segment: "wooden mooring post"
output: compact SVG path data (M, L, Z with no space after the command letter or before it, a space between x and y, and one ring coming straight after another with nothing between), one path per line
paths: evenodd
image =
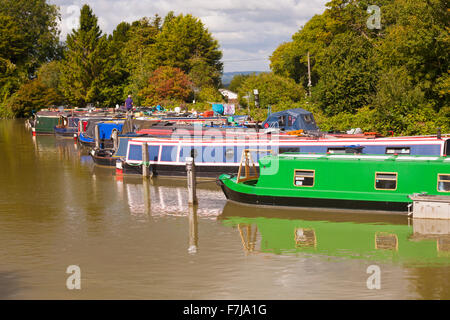
M115 129L113 129L111 136L113 143L113 148L116 152L118 149L118 131Z
M198 243L198 231L197 210L197 206L189 206L189 245L188 252L194 255L197 251Z
M94 134L95 144L95 149L100 149L100 141L99 128L97 123L95 126Z
M188 204L191 205L196 205L198 202L196 194L196 174L194 158L192 157L187 157L186 160L187 181L188 191Z
M151 213L151 207L150 186L151 180L147 179L143 179L143 194L145 213L148 215L152 214Z
M148 149L148 145L149 144L146 143L142 144L142 174L143 178L148 178L149 176L149 158Z

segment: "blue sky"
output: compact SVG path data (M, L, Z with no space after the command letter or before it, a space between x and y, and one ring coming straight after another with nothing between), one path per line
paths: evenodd
M99 23L104 33L111 33L117 24L123 21L131 22L146 16L151 17L157 13L163 17L170 11L177 13L189 13L201 19L204 24L221 45L225 72L240 71L269 71L269 57L279 44L291 40L291 36L315 14L323 13L327 0L184 0L49 0L50 3L59 5L61 16L62 41L70 30L75 27L79 16L79 11L83 4L90 5L99 19Z

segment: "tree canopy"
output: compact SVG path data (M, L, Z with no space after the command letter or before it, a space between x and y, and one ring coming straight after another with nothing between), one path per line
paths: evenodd
M449 98L449 59L450 47L449 26L450 16L446 0L379 0L375 1L357 0L333 0L326 4L327 8L322 14L314 16L296 33L292 36L292 41L280 45L271 56L271 69L277 75L290 78L306 87L308 79L307 54L311 57L312 98L310 100L325 117L325 121L337 125L337 129L346 129L333 119L353 119L354 121L342 121L344 125L363 126L386 133L391 130L401 134L431 133L435 131L437 126L443 127L445 131L450 131L450 118L448 118ZM368 27L368 21L372 14L368 5L377 5L380 9L380 28ZM362 123L360 119L368 119L361 114L369 112L371 121Z
M447 0L330 0L323 13L314 16L292 35L291 41L281 43L270 57L270 73L236 76L230 84L230 89L238 93L243 112L250 112L256 117L264 118L269 105L274 111L300 106L313 111L320 127L325 130L341 130L357 127L386 134L390 131L400 134L430 134L441 126L443 132L450 132L450 69L449 65L450 43L450 13ZM137 105L164 103L188 103L194 100L205 103L222 99L218 91L223 70L221 48L200 19L189 14L177 14L170 12L163 18L157 14L130 22L120 22L111 34L106 34L99 28L97 16L87 4L81 8L79 27L70 32L65 43L59 43L58 22L60 18L58 8L44 0L0 0L0 116L28 116L32 110L57 103L74 106L92 105L106 107L122 104L129 93ZM254 107L254 88L259 90L260 109Z
M12 96L23 95L22 99L29 99L28 91L33 88L43 86L41 101L52 103L56 100L71 106L85 106L89 104L96 106L107 107L123 104L127 94L134 94L136 104L150 103L159 98L171 101L194 100L193 92L207 92L209 96L217 96L222 74L222 53L218 43L200 20L192 15L175 14L171 11L164 18L156 14L152 17L144 17L131 23L125 22L119 23L110 35L103 33L98 24L98 19L89 5L84 5L81 9L78 28L70 31L64 44L60 44L57 23L60 18L57 6L49 5L46 0L0 0L0 115L28 116L30 108L24 106L24 110L19 112L20 106L15 102L13 111L9 108L12 104L7 102ZM176 77L182 73L182 83L164 93L160 92L150 97L149 90L158 75L168 75ZM60 97L57 99L45 99L45 91L49 89ZM49 104L43 104L39 107L45 107ZM35 85L30 83L39 80Z

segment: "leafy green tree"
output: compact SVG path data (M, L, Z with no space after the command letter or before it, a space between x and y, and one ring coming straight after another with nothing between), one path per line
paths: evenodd
M228 87L228 89L232 91L233 92L238 92L239 90L239 89L245 81L246 80L250 77L250 74L237 74L235 75L234 75Z
M127 96L127 87L130 82L130 71L127 66L127 60L125 56L126 45L129 40L129 34L132 26L127 22L123 22L118 24L112 34L108 36L106 54L108 58L103 69L104 74L102 84L100 90L100 97L101 95L103 105L112 107L118 104L119 105L123 104L126 96Z
M57 7L49 4L44 0L0 0L0 104L5 108L6 100L11 94L19 88L21 84L34 77L36 69L43 63L53 59L59 57L61 53L61 47L59 43L59 31L57 27L57 23L60 18Z
M198 101L203 102L212 102L210 103L217 102L222 102L223 98L217 88L213 87L204 86L200 91L198 97Z
M254 89L258 90L259 94L260 108L266 108L270 105L286 102L297 102L305 95L305 91L301 85L296 84L294 80L276 75L272 73L262 73L258 75L252 75L247 78L238 91L239 101L243 106L248 106L250 101L251 108L255 105L251 102L255 102Z
M449 68L450 40L449 30L450 12L448 8L448 1L442 0L430 0L426 1L412 0L396 0L385 6L383 10L386 21L385 36L378 46L379 62L386 70L396 67L405 67L412 84L420 86L424 92L426 98L433 100L436 108L438 109L448 104L448 95L442 95L442 79L448 75Z
M106 78L105 70L108 60L107 54L108 50L107 36L102 34L97 22L97 18L88 5L84 5L81 10L79 28L67 36L67 50L65 59L63 63L63 72L62 81L65 95L70 102L79 106L84 106L88 103L95 103L103 100L101 93L103 83Z
M5 14L0 13L0 57L11 62L15 64L26 58L27 49L26 46L26 36L21 31L20 22L15 20L13 17L4 15Z
M212 36L199 19L189 14L183 15L173 16L173 13L169 13L165 20L157 40L154 53L160 64L179 68L189 75L194 64L199 61L194 58L199 58L221 75L223 69L223 65L221 61L222 53L219 49L219 43Z
M13 57L3 57L10 60L14 63L24 67L28 73L32 75L38 66L42 63L60 55L59 35L58 22L60 18L57 6L48 4L46 0L0 0L0 15L3 20L0 28L1 32L0 39L6 34L17 45L12 45L16 48L8 52Z
M311 58L312 102L324 117L322 123L328 128L332 125L341 128L348 125L370 128L386 133L391 130L397 133L412 134L435 132L436 125L448 129L450 122L447 118L449 101L449 59L450 47L448 2L444 0L333 0L326 4L327 8L322 14L314 16L292 37L292 41L280 45L271 56L271 69L275 74L292 79L306 87L308 79L307 60L308 52ZM367 22L370 15L367 11L369 5L378 5L381 9L381 29L367 27Z
M51 88L62 95L61 80L62 71L62 66L61 62L57 60L54 60L44 64L38 69L37 74L38 78L46 87Z
M300 81L301 77L307 74L307 64L302 63L300 53L296 50L294 42L285 42L278 47L273 53L270 58L271 63L270 66L271 70L276 74L285 77L291 78L297 81Z
M156 38L160 31L160 17L157 15L152 19L146 17L132 23L130 28L127 32L127 40L123 45L121 52L123 61L127 71L130 75L125 89L125 94L132 93L136 100L135 102L138 104L142 103L139 93L143 88L147 86L148 80L151 74L159 65L154 54L153 55Z
M351 32L337 35L324 54L321 60L321 64L317 66L316 70L320 76L319 80L312 93L313 98L328 115L335 115L341 112L356 112L356 110L368 104L372 98L378 78L378 69L372 58L371 44L364 37L359 37Z
M218 88L221 83L221 73L217 69L212 66L208 64L204 58L194 56L190 61L191 69L189 75L192 81L195 88L200 89L206 87L213 87Z

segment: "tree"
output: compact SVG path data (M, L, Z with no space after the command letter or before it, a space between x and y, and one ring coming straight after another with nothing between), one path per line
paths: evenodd
M26 50L27 52L26 43L26 36L21 32L20 23L10 16L5 15L0 13L0 57L11 62L15 64L26 58Z
M198 95L198 101L201 102L222 102L223 98L219 91L215 87L211 87L205 86L200 91Z
M70 102L79 106L84 106L89 103L101 102L104 98L101 94L102 86L107 77L105 71L108 59L108 48L107 39L100 29L97 23L97 18L88 5L84 5L81 10L79 28L67 36L67 48L66 57L63 63L63 72L62 81L65 95Z
M228 87L228 89L234 92L238 92L239 89L245 81L247 79L250 77L250 74L237 74L235 75L234 75Z
M28 117L32 115L32 113L46 107L56 105L60 103L62 98L55 90L44 85L39 79L35 79L23 84L17 92L8 100L7 107L12 115L15 117Z
M173 16L173 13L169 13L165 20L159 35L158 35L154 53L158 60L161 64L178 68L189 74L197 60L194 58L199 58L221 75L223 69L223 65L221 61L222 53L219 49L219 43L212 36L199 19L189 14L183 15Z
M412 84L420 86L424 93L426 98L433 101L437 110L448 105L448 95L442 95L442 79L446 77L449 71L450 39L449 30L450 12L448 8L448 1L442 0L430 0L426 1L412 0L397 0L383 7L387 24L385 30L386 35L379 45L378 51L379 55L379 63L387 70L397 67L404 67L407 71Z
M130 75L128 82L125 88L125 93L132 93L136 99L137 104L141 104L139 93L143 88L147 86L150 75L159 65L155 55L153 55L155 42L160 30L160 17L156 15L153 19L151 19L146 17L132 23L130 28L127 33L128 40L125 42L121 51L123 61L127 71Z
M61 89L62 91L61 84L61 71L62 67L61 62L57 60L54 60L44 64L38 69L37 74L38 78L42 83L44 85L49 88L53 89L57 92L62 94Z
M129 40L129 34L132 26L127 22L123 22L118 24L116 28L108 38L107 45L106 54L108 58L104 66L104 74L102 84L100 88L100 95L102 98L102 104L105 106L113 106L123 104L124 101L127 94L126 89L130 81L130 71L127 67L127 61L125 55L125 51L126 45Z
M313 89L312 94L313 100L329 115L335 115L341 112L347 112L354 113L360 108L369 104L375 91L375 87L378 80L378 69L372 58L371 44L364 37L358 37L353 31L337 35L325 52L321 60L321 64L316 67L316 71L320 77L317 84Z
M191 69L189 75L192 81L195 88L200 89L206 87L211 87L218 88L221 83L221 73L215 68L207 63L205 59L200 57L194 56L189 62Z
M311 56L312 96L311 102L323 113L323 122L328 129L331 125L341 128L345 125L353 125L380 131L386 134L391 129L397 133L412 134L435 132L436 126L450 128L450 120L446 119L450 91L449 80L449 59L450 47L448 2L444 0L378 0L374 2L367 0L333 0L326 4L327 8L322 14L314 16L293 36L291 42L281 44L271 55L271 69L275 74L292 79L306 87L307 81L307 53ZM381 29L367 27L367 22L370 15L367 11L368 7L374 4L381 8Z
M61 53L61 47L59 44L59 31L57 27L57 23L60 18L57 7L53 5L49 5L45 0L0 0L0 104L6 105L6 99L24 83L35 76L36 69L43 63L53 59L59 57Z
M270 65L271 70L276 74L285 77L291 78L298 82L299 82L301 78L307 74L307 65L303 63L301 57L297 51L294 42L285 42L278 47L273 53L270 57L271 64Z
M0 14L3 18L2 24L6 29L0 28L2 35L6 31L7 37L20 38L19 45L15 50L10 51L13 57L11 61L16 64L23 66L31 76L39 65L44 62L59 56L61 52L61 48L59 44L59 35L58 22L60 19L58 8L54 5L47 4L47 0L0 0ZM3 25L5 22L5 16L7 21L7 25ZM4 36L0 35L0 39ZM17 53L24 53L18 55Z
M191 94L192 83L188 75L187 75L180 69L166 66L162 66L155 70L151 75L148 81L148 86L143 89L140 94L144 100L144 105L153 105L167 101L171 101L177 103L187 101Z
M259 99L261 108L266 108L271 105L288 102L297 102L304 96L305 92L302 86L296 84L294 80L286 78L270 73L260 73L262 74L249 76L243 83L238 92L240 105L248 106L249 101L254 101L254 89L258 89L259 93Z

